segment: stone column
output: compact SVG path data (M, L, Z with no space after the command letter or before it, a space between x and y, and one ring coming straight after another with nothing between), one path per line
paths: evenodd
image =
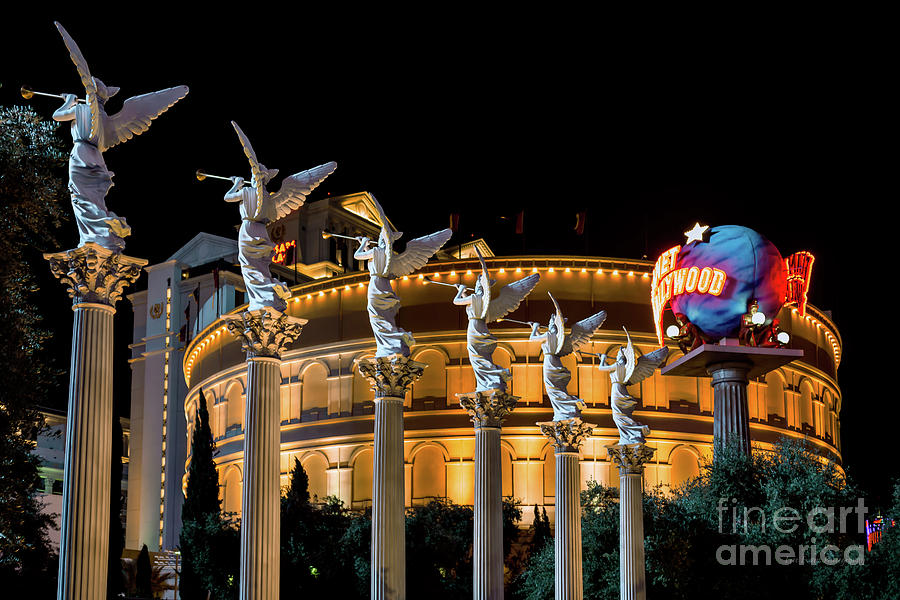
M711 377L714 396L713 419L713 429L714 451L726 444L736 444L742 452L749 455L751 450L750 438L748 400L747 391L749 379L748 374L753 364L740 361L729 361L710 364L706 370Z
M502 485L500 443L501 426L503 421L515 408L518 398L503 391L493 390L458 395L462 407L469 413L475 429L475 481L473 573L474 577L473 596L474 600L502 600L504 593L504 569L502 515Z
M371 599L376 600L402 600L406 598L405 546L405 478L403 404L410 385L422 376L426 364L414 361L398 354L392 356L361 359L355 363L360 374L368 380L375 394L374 450L373 465L371 563Z
M581 475L579 452L583 440L590 435L596 425L584 423L579 417L557 421L538 423L543 434L553 443L555 450L555 471L556 475L555 490L556 513L555 520L555 600L583 600L582 541L580 493Z
M287 345L297 339L306 320L290 317L270 307L224 317L229 331L241 340L243 348L247 355L247 386L244 419L244 444L241 534L240 600L277 600L280 594L280 417L281 353Z
M644 444L620 444L607 446L609 456L618 466L620 477L620 600L642 600L646 598L646 586L642 502L643 483L642 478L645 463L651 459L656 450Z
M128 257L93 243L75 249L44 255L54 276L68 286L68 294L73 300L74 319L70 370L59 557L58 600L105 599L108 568L111 470L110 464L113 403L113 325L114 307L125 287L136 280L147 260Z

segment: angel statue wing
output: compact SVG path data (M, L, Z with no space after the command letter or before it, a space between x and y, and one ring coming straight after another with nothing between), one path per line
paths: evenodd
M532 291L539 281L540 277L539 274L535 273L507 285L502 288L496 298L490 302L487 309L486 322L491 322L503 317L515 310L526 296Z
M100 119L100 115L101 111L97 94L97 88L86 61L74 40L59 22L54 22L69 52L70 57L76 68L86 92L86 100L91 112L91 137L92 139L99 134L101 126Z
M276 210L273 220L280 219L302 206L308 195L330 175L334 172L337 166L336 162L329 162L324 164L288 177L283 180L280 190L271 196Z
M452 237L452 229L445 229L432 234L411 240L407 244L404 252L394 257L390 269L390 276L395 278L408 275L424 266L431 257Z
M566 335L561 351L557 356L565 356L580 349L603 324L607 316L606 311L601 311L574 324L569 335Z
M624 384L627 386L634 385L641 382L653 373L665 360L668 354L668 347L664 347L636 359L632 341L626 328L627 344L621 351L625 353L626 359L626 371Z
M551 345L554 355L559 356L564 346L565 337L565 321L560 308L556 300L548 290L548 294L555 308L555 314L551 317L551 321L555 323L555 327L556 333L552 341Z
M259 161L248 139L236 122L232 121L232 124L238 136L246 157L248 158L252 175L256 185L257 201L253 217L257 219L262 211L263 201L266 197L267 192L262 177L262 172Z
M151 122L188 94L188 87L182 85L130 98L124 102L121 110L113 116L102 119L102 134L99 149L103 152L110 148L145 132L149 129Z

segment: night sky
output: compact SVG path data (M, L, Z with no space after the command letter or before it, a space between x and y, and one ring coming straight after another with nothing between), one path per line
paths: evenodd
M763 233L786 255L805 249L816 255L809 301L832 314L845 342L839 377L844 399L841 417L845 466L871 494L885 499L889 480L900 473L890 439L900 414L886 356L896 338L894 310L885 296L893 275L893 233L895 186L888 181L881 107L858 58L841 39L813 39L789 29L750 34L679 31L662 39L638 27L629 38L612 23L585 24L577 14L547 19L545 15L383 15L287 13L248 6L232 15L211 8L215 18L162 7L150 16L98 16L85 9L7 20L1 41L0 105L23 104L17 89L24 83L39 91L84 93L53 22L58 19L76 40L96 76L122 90L106 107L114 113L128 97L180 84L191 86L190 94L155 121L148 132L107 152L106 161L117 176L107 204L133 227L125 253L157 263L166 259L200 231L236 238L237 207L221 201L228 183L193 178L198 167L219 175L250 175L230 120L239 122L263 163L285 176L334 159L339 168L310 198L368 190L378 197L396 226L412 238L447 226L449 213L460 213L460 230L450 244L483 235L498 255L524 252L654 259L697 221L710 225L741 224ZM52 312L47 322L60 331L54 348L67 366L70 319L62 286L44 281L40 302ZM116 316L118 337L130 342L131 307L123 300ZM48 119L61 102L37 96L28 103ZM73 222L59 234L61 250L78 244ZM513 233L516 212L525 209L525 237ZM574 235L575 214L586 210L586 234ZM128 391L128 367L117 370L117 389ZM68 125L59 133L69 143Z

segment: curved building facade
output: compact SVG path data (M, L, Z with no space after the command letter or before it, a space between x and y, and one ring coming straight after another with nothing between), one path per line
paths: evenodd
M281 473L284 486L296 456L309 474L311 496L338 496L348 507L363 508L371 502L374 405L370 385L354 370L354 360L374 355L375 346L366 312L367 273L356 272L295 284L287 314L309 320L298 342L283 355L281 394ZM427 283L424 276L443 282L473 284L479 267L475 258L431 262L419 273L393 282L402 302L397 324L416 335L411 358L429 364L423 377L412 386L405 403L406 503L409 507L439 496L470 506L474 496L474 431L467 415L459 406L456 394L474 391L475 383L466 350L466 314L452 303L453 289ZM652 351L657 345L650 303L651 261L569 256L487 257L491 276L502 285L535 271L542 281L510 318L546 323L553 309L546 292L552 292L570 323L603 309L609 313L606 322L585 352L614 354L624 341L623 325L627 327L640 353ZM841 463L840 430L841 391L836 378L842 349L839 332L827 314L807 304L805 317L792 307L785 307L779 316L783 329L792 334L788 347L804 349L804 357L749 384L750 436L755 446L768 447L781 435L809 440L825 457ZM241 513L244 401L246 386L246 362L239 342L228 334L221 319L215 319L178 352L185 380L184 409L188 453L200 394L205 395L218 452L216 458L224 510ZM491 325L499 340L494 362L512 369L511 392L521 400L502 428L502 494L519 499L523 505L542 505L554 516L554 449L535 423L552 419L552 408L543 388L540 344L528 341L529 328L505 322ZM641 402L634 416L653 430L647 443L657 450L645 473L646 486L674 485L699 472L699 461L712 453L712 391L708 378L664 377L657 373L629 390ZM573 374L568 392L585 400L584 421L599 425L581 448L582 487L591 479L616 486L619 477L604 448L618 440L609 405L609 379L590 356L571 355L563 359ZM668 363L682 355L673 343ZM177 470L186 474L190 455ZM232 313L246 308L230 304ZM527 523L532 511L523 511Z

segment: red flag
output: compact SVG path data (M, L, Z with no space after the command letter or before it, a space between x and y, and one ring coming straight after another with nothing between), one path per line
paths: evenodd
M459 213L451 213L450 216L450 220L449 224L451 230L455 232L458 231L459 219Z
M516 219L516 224L515 233L521 235L524 231L524 210L518 213Z
M576 214L576 223L574 229L577 235L582 235L584 231L586 213L587 212L583 211Z

